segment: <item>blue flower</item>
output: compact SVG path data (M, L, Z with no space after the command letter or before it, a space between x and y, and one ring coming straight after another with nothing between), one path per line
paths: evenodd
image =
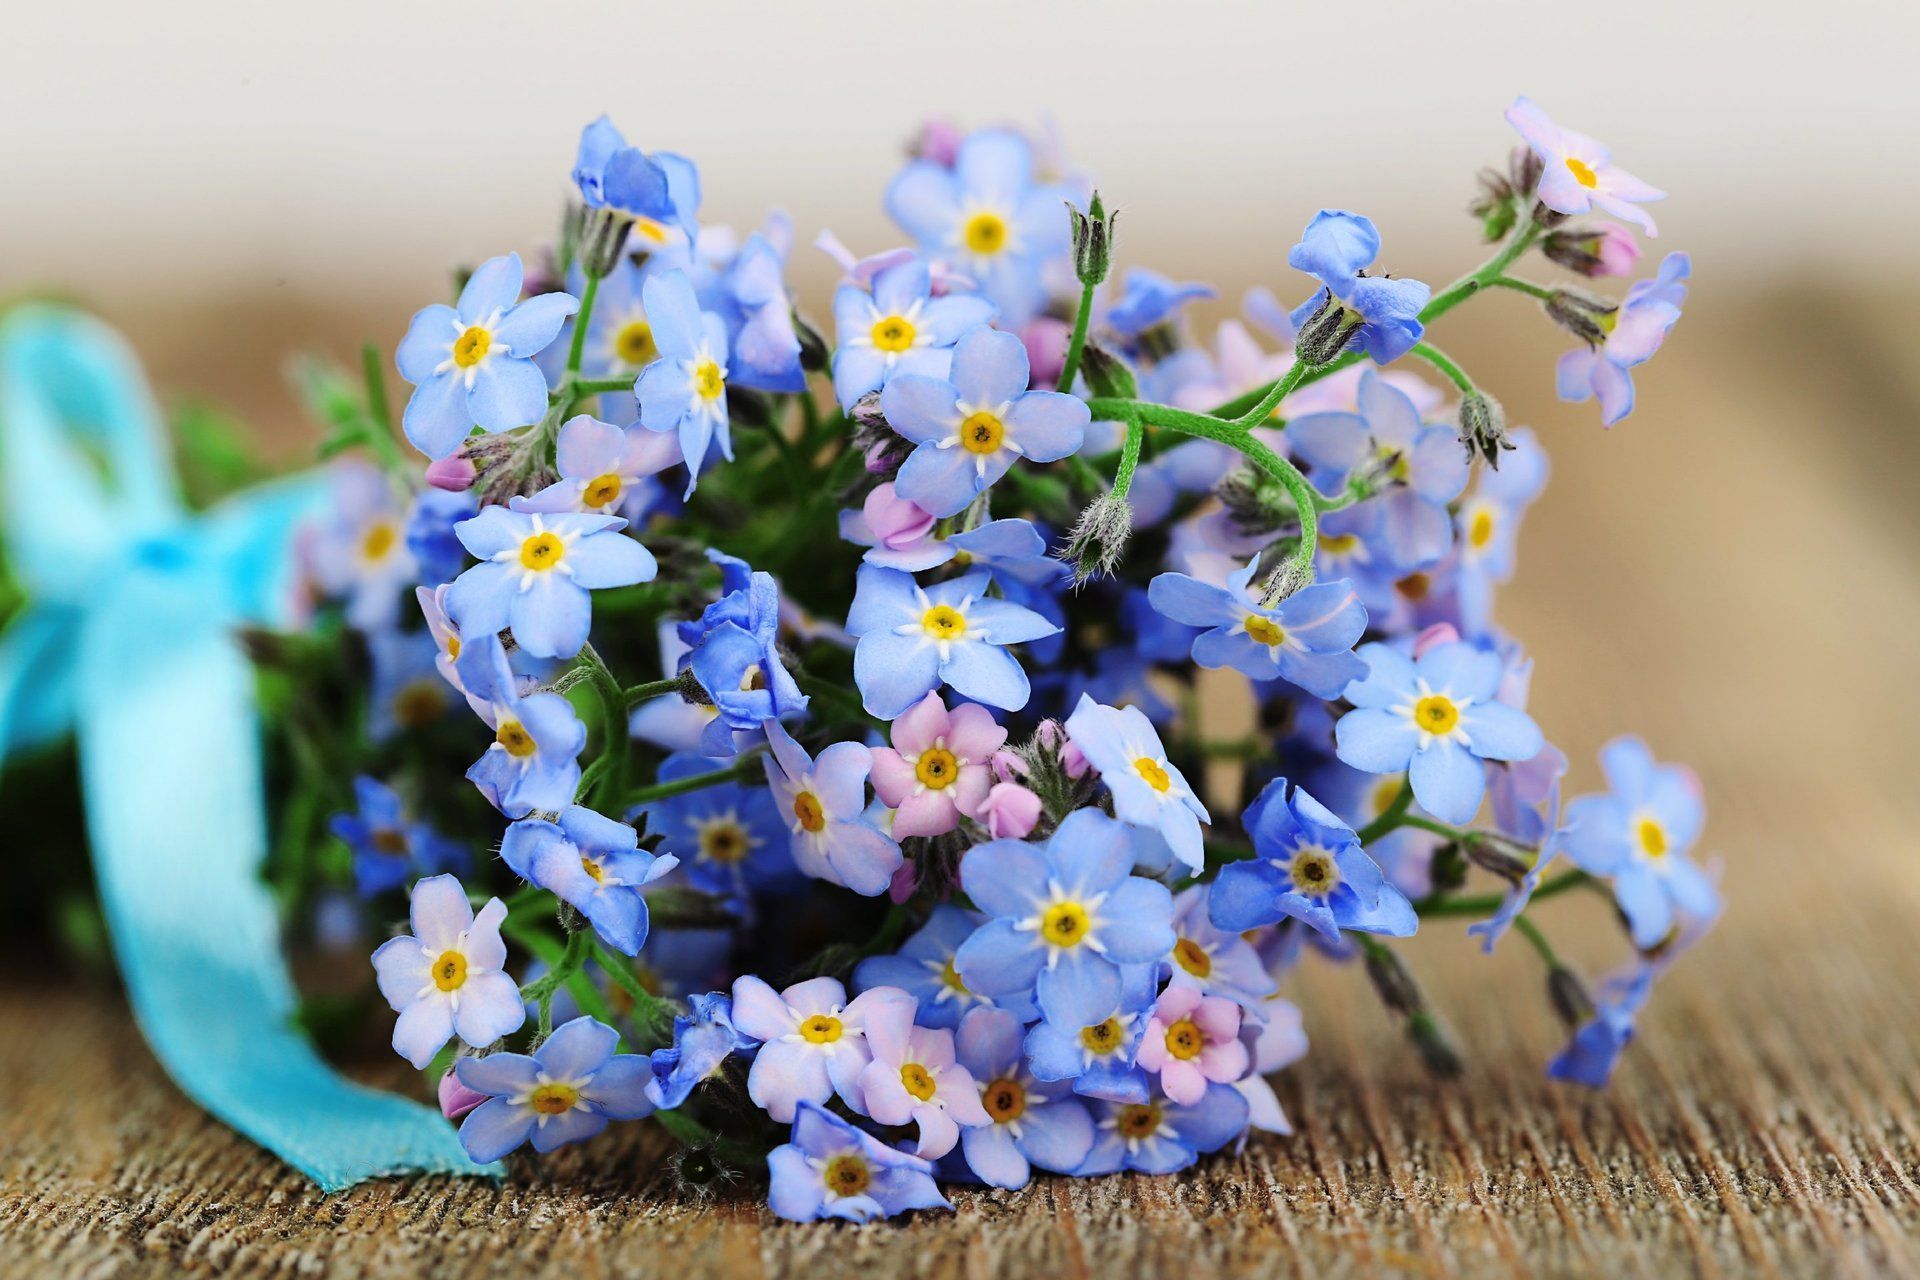
M1595 1006L1593 1015L1575 1031L1566 1047L1551 1061L1546 1071L1549 1078L1596 1088L1604 1087L1624 1050L1634 1037L1637 1015L1650 994L1654 970L1642 964L1625 975L1609 980L1593 993Z
M1004 324L1021 326L1041 310L1047 295L1043 273L1050 261L1064 261L1071 242L1070 222L1063 206L1071 197L1065 186L1034 183L1034 151L1025 138L1009 130L993 129L970 133L959 146L952 168L927 160L913 160L891 183L884 198L887 212L927 253L979 282L982 292L999 307Z
M1368 676L1347 689L1346 697L1356 707L1335 724L1337 757L1349 765L1373 773L1409 772L1415 800L1438 820L1458 824L1470 821L1481 803L1486 783L1483 760L1516 761L1531 759L1545 743L1533 719L1496 698L1502 671L1497 655L1461 640L1435 645L1416 661L1379 642L1361 647L1359 655L1369 666Z
M672 1044L651 1053L652 1080L646 1086L647 1095L659 1110L672 1110L682 1105L700 1083L715 1075L730 1056L752 1052L760 1042L738 1031L732 1024L732 1000L726 993L713 992L688 998L692 1016L676 1015Z
M690 887L744 904L753 890L776 891L793 886L800 878L789 854L783 824L769 792L764 788L724 782L658 801L645 808L648 830L662 835L661 852L675 855ZM714 760L690 753L675 753L659 765L657 781L667 782L713 770Z
M1617 902L1629 921L1634 944L1644 950L1660 944L1680 918L1707 919L1719 914L1719 894L1711 879L1687 856L1704 825L1704 806L1697 777L1683 766L1658 764L1643 741L1626 735L1607 744L1599 756L1610 788L1606 794L1577 797L1567 804L1565 848L1570 860L1591 874L1611 877Z
M1510 580L1514 574L1518 531L1525 511L1543 490L1549 475L1548 457L1531 430L1520 428L1511 433L1515 448L1504 456L1502 468L1481 470L1474 492L1460 503L1455 522L1459 552L1457 579L1463 623L1472 635L1485 635L1491 628L1495 587Z
M949 375L953 345L961 335L993 318L996 310L990 301L973 293L949 293L934 297L927 260L915 255L880 270L873 278L871 291L849 282L836 289L833 304L838 341L832 368L835 392L843 410L850 410L863 394L881 389L897 374L913 374L941 380Z
M495 732L494 742L465 774L494 806L510 818L520 818L535 810L558 812L571 804L580 780L578 757L585 745L587 731L564 696L543 691L522 695L502 646L495 635L485 633L464 647L456 667L464 687L481 705L481 717Z
M1330 940L1337 940L1341 929L1408 937L1419 925L1410 901L1387 882L1350 827L1301 788L1288 797L1286 778L1270 781L1242 817L1253 842L1256 858L1223 866L1210 894L1209 913L1215 927L1235 933L1292 918L1310 926Z
M476 517L455 526L461 541L479 562L451 584L446 606L464 636L475 636L509 629L522 649L535 658L572 657L585 644L591 623L590 591L651 581L658 569L653 556L635 540L620 533L626 522L620 517L574 513L544 514L487 506Z
M623 428L583 414L568 420L559 430L556 447L558 480L530 497L515 497L510 504L515 511L550 513L585 512L620 515L637 522L658 505L663 492L655 476L682 461L677 439L632 426Z
M311 573L328 597L345 598L345 618L350 625L368 633L394 624L404 589L418 579L419 569L404 540L404 528L394 484L382 471L356 460L345 460L332 467L327 517L316 532L311 551Z
M1551 785L1544 818L1538 818L1545 831L1531 864L1518 881L1508 888L1494 914L1487 919L1467 925L1468 935L1480 938L1484 953L1491 954L1500 938L1510 929L1515 919L1525 912L1547 869L1556 860L1568 832L1560 823L1561 810L1559 782L1557 776ZM1549 746L1540 754L1560 754Z
M458 1135L470 1157L478 1162L492 1162L531 1140L534 1149L542 1153L598 1135L613 1119L639 1119L655 1110L644 1090L651 1075L647 1057L614 1053L620 1037L614 1029L589 1017L579 1017L556 1029L532 1055L501 1053L457 1059L454 1069L461 1084L490 1098L465 1117Z
M372 670L371 686L368 693L367 738L374 743L384 743L401 731L425 728L441 719L452 707L452 697L437 667L438 649L429 632L382 630L368 633L366 639Z
M639 848L635 828L574 804L561 812L557 823L530 817L512 824L503 838L500 853L507 865L520 877L548 890L583 913L603 940L627 956L637 955L646 939L650 915L641 889L679 864L673 855L659 856Z
M951 1029L957 1027L966 1013L976 1008L1002 1007L1028 1020L1038 1015L1030 1000L1019 995L993 1000L970 989L957 972L954 959L958 949L986 919L981 915L950 905L936 905L924 926L901 945L896 954L872 956L862 960L853 973L854 988L861 992L884 986L903 990L918 1000L916 1021L925 1027Z
M1194 885L1175 896L1173 924L1177 940L1161 967L1167 973L1169 987L1189 987L1205 995L1229 998L1248 1010L1259 1012L1276 990L1276 983L1252 946L1239 932L1222 930L1211 921L1209 911L1210 885Z
M1044 846L1002 839L975 846L961 859L960 884L976 906L991 918L961 946L954 963L966 985L993 999L1034 991L1041 1009L1052 1022L1081 1026L1106 1015L1121 999L1123 965L1157 962L1172 947L1171 896L1164 885L1132 876L1132 846L1122 826L1095 809L1082 809L1068 815Z
M1100 1102L1095 1104L1096 1142L1075 1175L1090 1176L1128 1170L1148 1174L1166 1174L1190 1167L1201 1153L1219 1150L1246 1131L1251 1108L1244 1096L1231 1085L1210 1083L1200 1101L1190 1107L1177 1104L1157 1094L1144 1102Z
M552 342L579 305L574 297L556 291L519 302L524 272L517 253L485 261L470 277L454 307L434 303L416 313L396 353L400 375L416 386L403 412L403 432L413 445L434 460L450 455L477 426L486 431L505 431L539 421L547 410L548 382L533 358Z
M333 815L328 829L351 849L357 893L367 898L399 887L409 879L445 872L465 872L469 855L464 845L439 834L430 824L412 819L395 790L368 776L354 778L356 812Z
M430 587L451 582L466 565L466 554L455 532L455 525L475 514L476 504L471 492L454 492L428 487L416 495L408 516L405 532L406 545L416 564L421 585Z
M983 1107L992 1123L963 1129L960 1139L965 1160L972 1172L988 1185L1017 1190L1029 1182L1033 1165L1055 1173L1073 1173L1091 1150L1095 1132L1089 1110L1064 1084L1036 1079L1023 1060L1023 1028L1019 1019L1003 1009L981 1008L970 1011L960 1024L956 1038L957 1060L977 1082Z
M1055 634L1060 629L1029 609L985 595L989 575L980 570L928 587L919 586L909 573L865 565L858 571L856 593L847 620L847 631L857 638L853 672L868 713L892 721L943 683L969 699L1007 710L1020 710L1028 701L1030 685L1018 660L1003 647Z
M904 860L899 845L866 819L866 782L871 766L870 749L858 742L838 742L824 749L817 759L810 757L776 720L765 725L772 755L763 762L777 810L789 827L791 857L803 873L872 897L886 890Z
M1167 321L1190 301L1215 297L1217 292L1210 286L1198 282L1178 283L1152 270L1134 267L1125 274L1121 296L1112 303L1106 314L1107 324L1126 338L1136 338L1144 331Z
M1635 282L1612 319L1612 329L1601 347L1580 348L1562 355L1557 366L1557 389L1561 399L1578 403L1597 398L1603 414L1603 424L1610 427L1626 417L1634 408L1635 392L1630 369L1652 358L1679 317L1688 291L1690 256L1676 251L1665 256L1654 279Z
M1138 707L1106 707L1083 694L1065 726L1069 736L1111 791L1116 816L1123 822L1158 831L1181 862L1197 873L1204 865L1203 837L1199 826L1212 820L1179 769L1170 763L1156 731Z
M1034 1025L1027 1034L1025 1048L1033 1074L1042 1081L1071 1081L1075 1094L1121 1102L1144 1102L1149 1095L1148 1075L1136 1062L1140 1041L1156 998L1158 966L1151 964L1122 965L1117 997L1107 1006L1088 1015L1063 1019L1046 1018Z
M1364 677L1367 667L1351 651L1366 629L1367 615L1350 581L1324 582L1308 586L1271 608L1263 605L1251 584L1261 559L1256 555L1221 587L1181 573L1160 573L1149 585L1149 598L1155 611L1186 626L1209 628L1193 640L1193 660L1204 668L1230 667L1255 680L1285 679L1319 698L1336 699L1352 680Z
M891 1148L817 1105L801 1102L795 1117L790 1142L773 1150L767 1158L771 1181L767 1201L774 1215L790 1221L805 1222L831 1218L863 1223L913 1210L953 1207L937 1189L928 1160Z
M722 457L733 459L726 392L729 355L727 328L722 316L702 309L685 272L674 269L646 279L641 295L659 356L643 369L634 383L642 425L651 431L676 433L689 471L687 494L691 495L711 445L717 444Z
M745 562L710 549L708 556L723 568L723 594L695 621L680 624L679 638L692 647L683 661L710 696L718 714L703 733L702 750L709 756L733 755L736 735L756 733L763 722L800 715L810 701L784 666L777 639L780 623L780 591L772 575L751 570Z
M423 1069L450 1038L456 1034L468 1045L481 1048L519 1029L526 1017L517 985L503 972L507 953L499 931L508 911L498 898L490 898L476 915L457 878L444 874L419 880L411 890L409 912L412 934L389 939L371 955L380 992L398 1015L392 1038L393 1049L417 1069Z
M1369 218L1342 210L1323 210L1316 214L1288 255L1289 266L1315 276L1325 288L1292 311L1291 322L1297 330L1330 298L1342 303L1354 328L1344 347L1362 347L1375 362L1383 365L1399 358L1419 342L1425 330L1418 316L1432 295L1429 286L1419 281L1361 274L1379 256L1380 236Z
M670 152L648 154L628 145L622 132L604 114L583 129L572 178L589 208L609 208L634 217L643 234L668 223L678 228L691 240L695 233L695 217L701 198L697 168L690 159Z
M1324 491L1339 492L1356 473L1370 473L1393 484L1391 490L1369 501L1381 512L1376 545L1384 546L1396 572L1404 573L1433 564L1444 556L1452 543L1448 504L1463 491L1470 472L1454 427L1423 424L1418 410L1407 394L1368 368L1360 380L1356 412L1305 413L1289 422L1286 434L1297 457L1312 466L1317 485Z
M1016 335L982 327L970 331L954 345L951 370L947 379L902 372L887 382L881 394L881 408L893 430L916 445L895 479L897 493L937 517L954 516L1007 472L1017 457L1044 463L1066 458L1081 449L1090 417L1086 402L1065 393L1027 390L1031 371L1025 346Z
M793 304L783 277L792 230L783 215L769 219L769 227L750 236L727 269L720 283L723 316L728 323L729 343L735 362L733 381L742 386L770 392L805 393L806 377L801 364L801 349L793 319Z

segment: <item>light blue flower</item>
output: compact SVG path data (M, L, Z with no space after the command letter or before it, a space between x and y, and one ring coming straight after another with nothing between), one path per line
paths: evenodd
M1538 498L1550 475L1547 455L1532 431L1521 427L1510 434L1515 448L1504 456L1501 468L1481 470L1473 493L1460 502L1455 521L1459 557L1457 579L1463 621L1470 635L1488 635L1492 626L1495 587L1511 580L1516 568L1517 533L1526 509Z
M1557 364L1557 389L1561 399L1578 403L1597 398L1603 414L1603 425L1612 426L1630 414L1634 406L1635 392L1630 369L1649 360L1663 343L1668 332L1678 320L1688 291L1690 256L1676 251L1665 256L1654 278L1634 283L1613 318L1611 331L1599 348L1578 348L1563 355Z
M1283 679L1322 699L1336 699L1351 681L1365 676L1366 666L1351 651L1366 629L1367 615L1351 581L1319 582L1304 588L1273 607L1264 606L1252 584L1261 559L1257 555L1219 586L1181 573L1162 573L1149 583L1149 598L1155 611L1185 626L1208 628L1191 645L1194 662L1205 668L1230 667L1255 680Z
M1419 925L1410 901L1388 884L1351 829L1304 790L1296 788L1289 798L1287 780L1279 777L1268 784L1245 812L1243 824L1253 841L1256 858L1223 866L1209 897L1209 916L1216 927L1235 934L1292 917L1336 942L1342 929L1393 936L1410 936Z
M750 1054L761 1042L740 1032L732 1023L732 999L723 992L692 995L688 1001L692 1016L678 1015L675 1020L672 1044L650 1054L653 1079L645 1086L649 1098L659 1110L672 1110L682 1105L700 1083L718 1074L724 1063L736 1054Z
M439 651L430 634L424 631L381 630L367 633L366 644L371 666L366 725L369 742L384 743L403 731L424 729L441 720L453 705L453 699L439 671L437 661Z
M1168 987L1189 987L1207 996L1226 997L1256 1014L1274 993L1277 985L1251 944L1239 932L1222 930L1212 922L1209 912L1211 885L1194 885L1175 896L1173 925L1177 941L1160 967L1166 972Z
M651 581L658 569L653 556L637 541L620 533L626 522L618 517L578 513L544 514L487 506L475 518L456 525L458 537L479 563L460 575L447 594L447 608L463 635L474 636L510 629L518 645L534 658L572 657L586 641L591 621L590 591Z
M569 419L560 429L555 449L559 479L532 496L512 498L509 505L517 512L618 514L632 522L642 521L659 502L663 492L655 476L682 461L677 439L635 426L622 427L582 414Z
M702 750L709 756L733 755L740 741L757 734L762 723L803 714L810 701L785 667L778 642L781 604L779 586L770 574L754 571L743 561L709 549L708 558L723 567L722 595L704 610L699 620L680 624L679 638L691 646L683 662L707 692L718 714L703 733Z
M1542 832L1532 863L1517 882L1507 889L1493 915L1486 920L1468 924L1467 933L1480 939L1484 953L1491 954L1499 940L1527 908L1545 873L1558 857L1568 831L1561 823L1560 779L1556 775L1551 783L1542 814L1533 814L1530 824ZM1560 760L1560 772L1564 772L1564 756L1549 745L1535 759L1551 753Z
M726 323L720 315L702 310L685 272L674 269L646 279L641 294L659 356L643 369L634 383L642 425L651 431L676 433L689 471L687 494L691 495L712 444L728 460L733 459L726 389L730 354Z
M905 572L864 565L858 572L855 597L848 616L847 631L857 638L853 673L868 713L891 721L944 683L969 699L1007 710L1020 710L1028 700L1030 684L1018 660L1003 647L1053 635L1060 629L1029 609L985 595L989 575L980 570L924 588Z
M1610 788L1606 794L1577 797L1567 804L1565 848L1570 860L1588 873L1612 878L1616 900L1628 920L1635 945L1644 950L1656 946L1684 919L1709 919L1719 914L1719 894L1710 877L1687 856L1704 825L1704 806L1697 777L1684 766L1658 764L1642 740L1625 735L1608 743L1599 756Z
M1086 1105L1063 1084L1036 1079L1023 1059L1023 1026L1017 1017L1003 1009L980 1008L970 1011L960 1023L956 1038L957 1061L976 1081L990 1124L963 1129L960 1140L967 1165L986 1184L1011 1190L1026 1186L1034 1166L1056 1173L1072 1173L1086 1157L1093 1144L1094 1127Z
M793 317L793 302L783 279L792 228L783 215L774 215L766 229L751 234L722 276L719 290L734 360L732 380L741 386L770 392L799 393L806 391L806 376L801 364L801 349Z
M896 374L912 374L945 380L951 367L953 345L963 334L993 318L996 308L985 298L969 292L934 295L927 260L915 255L881 269L873 278L871 291L851 282L836 289L833 305L838 340L832 367L836 395L843 410L850 410L863 394L882 389Z
M1043 1082L1071 1081L1073 1091L1082 1096L1121 1102L1145 1102L1149 1095L1149 1078L1135 1059L1158 989L1158 966L1153 964L1122 965L1118 994L1110 1005L1091 1014L1067 1019L1045 1018L1031 1027L1024 1045L1033 1074Z
M677 857L687 883L696 889L746 905L755 891L779 892L795 885L800 877L790 855L784 825L767 788L723 782L646 805L647 830L662 836L660 851ZM666 782L711 771L717 767L715 760L690 753L669 755L656 772L657 781Z
M467 1044L480 1049L519 1029L526 1017L517 985L503 972L507 952L499 932L508 910L498 898L490 898L476 916L457 878L443 874L417 881L409 897L412 934L388 939L372 955L380 992L398 1015L392 1038L394 1050L418 1069L424 1069L448 1039L457 1034Z
M966 1013L977 1008L998 1007L1012 1011L1025 1021L1039 1016L1030 998L1016 996L991 999L968 988L955 967L954 957L959 948L985 920L983 916L946 903L934 907L925 924L899 947L897 954L872 956L862 960L853 973L854 989L863 992L880 986L900 989L917 998L916 1022L926 1027L950 1029L957 1027Z
M1546 1072L1550 1078L1598 1089L1606 1085L1617 1062L1635 1035L1637 1016L1651 992L1654 970L1643 964L1602 984L1593 994L1595 1009L1593 1015L1575 1031L1566 1047L1551 1061Z
M420 586L432 587L451 582L465 566L467 557L455 531L455 525L475 514L476 504L472 492L454 492L428 487L415 494L404 531L407 548L417 566Z
M633 216L644 238L657 238L648 233L663 225L675 226L691 241L695 233L695 218L701 197L698 173L693 161L672 152L647 153L628 145L624 136L605 114L583 128L572 176L584 202L591 208L608 208Z
M1176 857L1196 874L1205 865L1201 824L1211 822L1209 814L1179 769L1171 763L1150 721L1137 707L1108 707L1083 694L1065 725L1069 736L1111 791L1116 816L1123 822L1160 832Z
M1463 640L1437 644L1415 661L1383 643L1370 643L1357 651L1370 668L1366 679L1354 682L1345 695L1355 708L1336 723L1336 755L1348 765L1374 774L1408 771L1415 799L1441 822L1460 824L1471 820L1480 805L1486 787L1484 761L1525 761L1540 751L1545 742L1533 719L1497 698L1503 668L1497 655Z
M914 1210L952 1207L936 1186L930 1161L889 1147L826 1110L810 1103L801 1105L794 1121L790 1142L773 1150L768 1157L770 1180L768 1203L773 1214L788 1221L806 1222L832 1218L861 1223Z
M406 543L399 494L389 476L370 465L350 458L330 467L330 492L326 516L316 531L309 556L313 577L327 596L345 600L344 614L348 624L367 633L392 626L398 617L403 593L419 576L419 566Z
M999 307L1003 323L1017 328L1043 309L1047 294L1044 272L1050 263L1064 264L1071 242L1070 222L1065 207L1073 194L1064 186L1034 182L1034 151L1026 139L1008 129L988 129L969 134L959 146L952 168L927 160L913 160L891 183L884 198L888 214L915 240L922 251L980 283L981 291Z
M1082 446L1090 417L1086 402L1065 393L1028 390L1030 367L1025 346L1016 335L978 326L956 342L948 379L903 372L887 382L881 394L881 408L894 432L917 445L902 465L894 485L898 494L939 518L957 514L1004 474L1018 457L1033 462L1053 462L1076 453Z
M1050 1021L1079 1027L1106 1015L1121 999L1123 966L1156 962L1172 948L1171 896L1164 885L1132 876L1132 846L1122 826L1095 809L1082 809L1069 814L1043 846L1005 839L977 845L962 857L960 884L976 906L990 918L961 946L954 963L966 985L993 999L1032 992Z
M579 303L573 296L555 292L519 302L524 273L517 253L485 261L470 277L454 307L433 304L416 313L397 351L398 372L416 387L404 410L402 427L408 441L434 460L450 455L477 426L485 431L505 431L537 422L547 411L548 384L534 357L551 344Z
M446 872L465 872L469 853L463 844L443 836L430 824L412 818L395 790L365 775L354 778L355 812L333 815L327 828L351 850L356 890L364 898L398 888L410 878Z
M640 1119L655 1110L644 1091L651 1074L646 1056L615 1053L620 1035L612 1028L589 1017L579 1017L558 1028L531 1055L500 1053L458 1059L453 1067L461 1084L489 1098L463 1120L459 1136L471 1159L490 1163L529 1141L542 1154L598 1135L611 1120Z
M1152 270L1136 267L1125 273L1121 296L1113 301L1106 314L1106 323L1118 333L1129 339L1136 338L1144 331L1167 321L1189 302L1216 297L1216 291L1210 286L1196 282L1180 283Z
M1192 1165L1201 1153L1219 1150L1246 1131L1251 1108L1245 1097L1231 1085L1210 1083L1200 1101L1190 1107L1176 1104L1157 1093L1146 1102L1099 1102L1094 1105L1096 1140L1088 1156L1076 1172L1077 1176L1091 1176L1127 1170L1154 1175L1176 1172Z
M791 857L803 873L872 897L886 890L904 860L898 844L866 819L866 782L871 766L871 754L865 744L841 741L825 748L816 759L808 755L777 720L769 720L765 726L772 755L763 764L780 818L789 826Z
M659 856L639 848L636 829L576 804L561 811L557 823L529 817L512 824L501 841L501 857L517 875L551 892L583 913L603 940L627 956L637 955L648 935L649 915L642 888L679 865L672 855Z
M1342 210L1322 210L1315 215L1288 256L1289 266L1315 276L1325 288L1292 311L1291 322L1297 330L1331 297L1344 305L1355 327L1344 348L1363 348L1376 363L1385 364L1399 358L1420 341L1425 329L1418 317L1431 295L1430 286L1415 280L1362 274L1377 259L1381 241L1373 223L1363 216Z
M510 818L520 818L535 810L556 813L571 804L580 780L578 757L585 745L587 731L564 696L549 692L522 693L500 641L492 633L486 633L464 646L457 667L463 686L478 703L481 717L495 732L494 742L465 774L494 806Z

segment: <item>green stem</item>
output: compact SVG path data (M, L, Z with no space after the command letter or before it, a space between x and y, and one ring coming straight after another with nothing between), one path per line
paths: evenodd
M604 771L598 779L593 796L603 801L618 797L624 787L630 743L626 714L628 703L620 685L592 645L588 643L581 648L580 657L601 704Z
M1488 894L1463 897L1446 897L1426 899L1415 904L1417 913L1423 917L1489 916L1503 904L1506 894ZM1529 903L1535 904L1585 884L1594 883L1587 873L1577 870L1570 870L1544 882L1533 893Z
M1360 829L1356 834L1359 843L1365 846L1382 837L1401 825L1412 800L1412 791L1410 780L1405 780L1395 797L1375 819Z
M383 357L375 344L367 343L362 347L362 363L367 395L369 417L375 429L366 434L367 442L379 458L381 465L390 472L405 469L405 461L394 438L394 429L386 388Z
M1056 384L1056 389L1071 394L1078 373L1089 325L1096 287L1095 283L1083 283L1083 288L1070 340Z
M680 687L680 682L677 678L646 682L627 688L621 692L625 706L630 709L654 698L676 692Z
M1275 382L1253 406L1235 419L1241 426L1250 427L1265 422L1287 395L1299 386L1311 371L1311 367L1297 359L1284 376Z
M646 989L633 972L628 958L615 951L595 934L592 943L600 965L634 1002L636 1026L655 1039L656 1047L670 1036L674 1018L673 1005Z
M1508 276L1502 276L1488 282L1488 286L1508 289L1526 294L1543 302L1550 301L1554 295L1554 290L1530 281Z
M1478 388L1457 362L1436 347L1426 342L1420 342L1412 348L1411 354L1423 360L1449 379L1464 394L1474 394Z
M722 769L658 783L628 792L623 799L623 807L628 808L732 781L740 781L759 777L764 769L757 754L734 765Z
M574 330L566 364L566 371L569 377L578 373L582 363L586 336L599 285L599 277L588 274L580 303L580 307L574 318Z
M1514 918L1512 922L1513 928L1528 940L1550 971L1564 968L1541 928L1524 913Z
M1126 434L1110 491L1115 498L1124 500L1127 496L1140 457L1144 433L1144 426L1139 420L1126 423Z
M594 379L581 379L575 378L568 385L571 396L576 399L591 395L604 394L633 390L634 378Z

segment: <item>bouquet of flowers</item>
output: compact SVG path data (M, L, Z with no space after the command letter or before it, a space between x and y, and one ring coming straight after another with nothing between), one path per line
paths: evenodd
M784 279L795 233L781 214L744 238L703 222L696 164L633 146L603 117L583 131L560 237L530 268L514 253L483 261L411 321L394 359L411 392L394 433L379 351L357 379L321 366L306 375L337 465L330 511L299 544L313 605L307 628L251 636L284 778L272 880L326 938L409 913L371 958L397 1052L426 1076L475 1161L590 1139L613 1121L652 1118L681 1143L685 1184L763 1177L778 1216L861 1220L947 1205L942 1185L1175 1170L1287 1120L1266 1078L1307 1051L1299 1012L1279 991L1306 956L1359 964L1433 1071L1457 1072L1462 1059L1392 940L1459 924L1489 954L1515 933L1571 1038L1545 1069L1558 1080L1604 1084L1656 979L1719 914L1715 878L1689 857L1704 817L1698 782L1627 736L1602 749L1608 792L1561 801L1566 759L1525 711L1531 660L1493 618L1548 456L1428 331L1482 293L1523 294L1575 341L1556 369L1559 392L1617 422L1633 409L1633 376L1680 316L1690 263L1676 252L1617 299L1521 273L1548 263L1585 280L1633 274L1657 192L1523 97L1506 114L1523 141L1471 206L1492 256L1445 289L1379 270L1383 244L1366 216L1329 208L1312 217L1273 283L1296 307L1257 287L1207 345L1182 312L1214 290L1135 267L1111 283L1117 216L1044 138L928 125L883 197L907 244L861 258L824 232L815 243L843 268L827 326L802 315ZM1532 907L1580 890L1616 907L1628 961L1592 982L1560 961ZM1236 695L1258 709L1253 732L1210 732L1208 708Z

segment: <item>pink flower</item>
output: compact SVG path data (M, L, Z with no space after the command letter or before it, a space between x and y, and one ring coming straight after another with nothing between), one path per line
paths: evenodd
M1460 639L1457 629L1450 623L1441 622L1428 626L1416 636L1413 655L1416 660L1432 649L1440 645L1454 642Z
M455 1071L448 1069L441 1078L438 1087L438 1101L443 1114L450 1120L458 1120L487 1100L490 1095L479 1093L460 1082Z
M1032 385L1036 387L1053 387L1063 369L1066 351L1071 335L1071 328L1063 321L1052 317L1042 316L1031 321L1020 330L1019 335L1028 353L1031 370Z
M1557 126L1536 103L1522 95L1504 115L1544 164L1536 196L1540 203L1557 212L1570 215L1586 214L1596 208L1621 220L1639 225L1651 237L1657 234L1654 221L1638 204L1663 199L1666 194L1611 164L1609 149L1593 138Z
M890 748L873 748L872 780L881 801L897 811L892 828L894 837L941 835L957 828L959 815L976 817L992 785L990 759L1006 740L1007 733L984 707L969 702L949 711L936 694L931 692L892 723Z
M898 497L893 482L879 484L866 498L861 511L843 510L839 521L843 539L870 548L864 558L869 563L915 572L949 561L955 553L941 541L930 537L936 522L935 517L911 501Z
M860 1083L862 1071L873 1060L867 1033L876 1022L911 1021L916 1001L898 988L874 987L848 1002L843 984L830 977L812 978L776 992L760 978L748 975L734 981L732 1021L738 1032L763 1042L748 1075L748 1097L780 1124L792 1123L800 1101L823 1105L837 1093L849 1107L866 1114Z
M1641 250L1630 232L1616 225L1605 224L1594 233L1593 254L1596 262L1587 272L1594 277L1625 277L1633 273L1641 256Z
M1042 810L1042 802L1034 792L1019 784L1010 781L996 783L989 791L975 817L984 824L993 838L1023 839L1034 830Z
M1161 995L1142 1035L1137 1060L1142 1069L1159 1074L1161 1088L1175 1104L1196 1105L1205 1095L1209 1082L1233 1083L1246 1073L1251 1062L1248 1050L1239 1038L1241 1007L1225 997L1203 996L1196 988L1170 987Z
M464 451L457 451L447 456L430 462L425 471L425 481L433 487L451 492L463 492L471 488L477 476L477 469L474 463L464 455Z
M912 1006L903 1006L871 1018L866 1031L873 1058L861 1073L860 1084L869 1116L883 1125L918 1124L920 1138L914 1154L934 1160L952 1151L959 1139L961 1126L982 1126L991 1122L981 1101L980 1088L968 1070L956 1062L953 1031L912 1026Z

